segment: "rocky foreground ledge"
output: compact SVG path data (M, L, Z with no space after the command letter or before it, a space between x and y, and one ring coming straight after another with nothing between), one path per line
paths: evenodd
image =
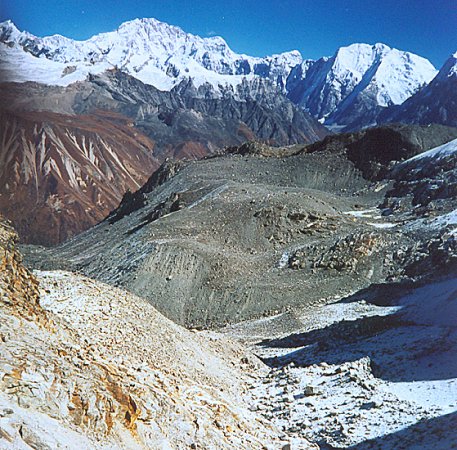
M266 366L245 352L241 346L218 334L190 332L176 325L161 315L148 303L126 292L72 273L59 271L31 273L24 268L15 246L16 234L3 223L0 228L1 261L0 282L0 449L52 449L63 448L100 449L241 448L282 448L289 444L274 425L260 414L249 410L246 382L266 372ZM303 439L304 448L314 448Z
M165 318L147 302L122 290L71 272L59 271L37 271L33 274L23 267L15 245L16 234L9 227L2 225L1 233L0 382L0 449L108 448L113 449L216 449L223 448L300 450L339 448L362 449L423 448L449 449L457 444L455 429L457 405L457 329L455 319L457 308L457 281L450 275L421 285L377 286L331 303L229 326L218 332L186 330Z

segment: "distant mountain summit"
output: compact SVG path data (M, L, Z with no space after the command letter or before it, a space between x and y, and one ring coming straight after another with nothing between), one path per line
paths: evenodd
M11 71L7 76L7 81L22 81L26 79L50 84L67 85L77 80L84 80L88 73L97 74L113 68L117 68L147 84L150 84L162 90L169 90L185 78L191 77L197 86L208 82L215 86L230 84L235 85L240 83L243 77L259 76L283 83L291 68L303 61L299 51L294 51L262 58L251 57L234 53L221 37L202 38L185 32L179 27L169 25L152 18L131 20L124 23L115 31L96 35L85 41L75 41L59 35L41 38L34 36L27 32L20 32L11 21L0 23L0 41L7 44L7 48L2 48L2 56L10 66L18 65L16 72L22 72L22 80L17 78ZM48 73L33 73L35 65L48 68ZM27 52L28 56L22 55L21 60L12 61L21 50ZM41 58L38 62L29 57Z
M288 97L295 103L300 105L328 126L338 129L355 129L376 124L376 119L380 112L388 106L400 104L433 79L437 72L433 65L427 60L411 53L398 50L379 43L374 45L356 44L341 48L330 58L325 57L316 61L308 60L293 69L287 83Z
M19 29L10 21L0 23L0 128L5 138L0 151L0 211L13 222L25 243L56 244L94 225L114 209L127 191L136 191L165 159L199 159L231 146L254 140L273 145L309 144L324 138L332 130L353 130L396 119L422 123L432 120L452 124L455 120L455 56L428 87L424 87L438 72L425 58L380 44L356 44L341 48L331 57L305 61L297 50L261 58L235 53L221 37L201 38L155 19L136 19L122 24L117 30L96 35L84 41L76 41L60 35L38 37Z
M355 129L375 124L380 113L389 106L401 104L434 78L437 72L429 61L417 55L391 48L383 44L355 44L338 49L334 56L313 60L305 60L297 50L261 58L234 53L222 37L203 38L185 32L180 28L149 18L125 22L115 31L99 34L85 41L77 41L58 35L40 38L18 30L11 20L0 24L0 54L3 64L0 70L0 80L17 82L34 81L50 85L66 85L87 79L88 74L100 74L110 69L118 69L161 90L169 91L184 79L191 78L197 88L205 84L211 85L216 95L222 96L228 85L234 87L246 80L264 78L273 82L278 90L287 95L290 100L333 129Z
M435 78L425 87L407 100L400 106L395 108L391 108L382 115L381 119L386 122L397 122L423 124L437 123L457 127L457 51L447 60Z

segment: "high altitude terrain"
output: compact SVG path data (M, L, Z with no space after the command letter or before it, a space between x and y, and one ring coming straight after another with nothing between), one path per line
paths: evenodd
M369 130L347 135L331 136L319 143L304 147L272 148L257 144L248 144L230 149L225 154L190 163L167 161L137 193L123 197L123 202L105 221L89 231L46 253L53 267L68 267L109 283L122 286L148 299L165 315L186 326L211 326L253 318L339 295L346 295L375 283L398 280L419 273L418 253L425 263L444 245L443 237L432 231L400 227L401 221L417 219L431 212L451 209L454 199L453 162L439 160L430 174L408 167L408 172L391 172L394 166L400 171L399 162L457 137L457 129L442 127L397 126ZM373 210L386 215L385 219L365 220L363 210ZM398 183L391 179L401 173Z
M457 100L456 96L457 88L457 52L448 59L432 82L399 106L390 109L384 112L381 120L396 121L401 121L407 123L417 123L422 124L435 123L439 123L451 126L457 126Z
M452 112L452 89L441 87L434 108L442 112L424 116L419 119L394 108L411 98L420 98L421 89L435 77L437 70L424 58L380 44L356 44L337 50L334 56L313 61L305 59L296 51L260 58L234 53L221 37L201 38L154 19L138 19L123 24L113 32L99 34L85 41L75 41L62 36L36 37L25 31L20 32L10 20L0 24L0 82L3 138L0 149L2 189L0 193L0 209L15 225L23 241L48 245L60 242L92 226L116 206L127 190L135 191L167 157L193 159L254 139L274 145L301 144L321 140L329 131L323 125L335 130L353 130L388 121L453 124L441 106L441 101L449 103Z
M454 431L457 378L452 356L457 346L455 322L457 255L456 179L457 129L440 126L402 126L376 128L349 134L329 136L317 144L280 147L251 143L229 148L225 153L195 162L165 162L137 192L125 195L119 207L101 224L53 249L24 246L27 263L40 270L38 274L48 291L42 303L56 314L73 317L72 324L78 329L86 320L84 304L97 311L86 288L110 295L110 285L138 294L127 298L128 312L115 305L110 324L122 317L122 343L131 333L126 317L146 309L145 298L167 317L189 328L202 339L209 333L198 329L218 326L220 334L243 341L260 359L242 399L251 411L264 419L272 432L258 442L273 448L401 448L449 448L457 442ZM276 428L282 430L282 443L274 440ZM71 275L74 270L99 281ZM235 366L249 362L230 357ZM74 316L83 315L81 325L75 322ZM203 441L203 448L212 448L208 441Z
M249 410L249 398L246 394L249 379L267 371L265 367L237 343L215 334L197 335L178 326L158 313L149 303L126 292L74 274L60 271L32 274L22 265L21 256L16 247L17 235L2 219L0 223L0 344L2 357L0 361L0 449L31 449L82 448L86 449L217 448L242 448L257 449L282 447L279 430L259 414Z
M165 158L194 158L201 157L226 145L238 144L250 139L259 138L279 144L315 141L327 134L325 128L284 98L273 95L261 80L237 86L238 100L229 92L228 99L207 97L201 88L198 92L191 81L184 81L170 92L163 92L119 71L113 71L64 88L30 84L3 85L7 92L3 98L1 158L5 161L0 167L0 207L6 216L13 221L24 241L42 244L55 244L99 222L117 205L127 190L136 191Z
M455 126L455 55L439 72L424 58L379 44L354 44L318 61L304 60L297 51L258 59L233 53L222 38L203 39L153 19L140 19L80 43L61 36L40 38L18 30L10 21L0 24L1 135L0 160L0 208L14 223L24 241L57 246L21 246L28 269L24 267L12 226L0 218L0 448L201 449L333 449L452 448L456 446L457 372L454 355L457 349L457 130ZM413 123L370 127L391 121Z
M380 113L392 105L400 105L432 80L438 72L429 61L412 53L390 48L383 44L355 44L338 49L332 57L324 57L317 60L304 59L297 50L260 58L234 53L221 37L202 38L185 32L179 28L153 19L137 19L122 24L116 31L97 35L85 41L75 41L62 36L36 37L25 31L20 32L10 20L0 25L0 37L2 57L4 62L1 74L2 80L15 82L34 81L49 85L67 86L77 81L84 81L89 74L101 74L107 70L115 68L161 90L169 91L183 80L191 78L197 88L206 85L213 87L213 95L224 96L227 87L233 88L243 82L261 78L273 82L278 90L322 122L336 128L354 128L375 124Z

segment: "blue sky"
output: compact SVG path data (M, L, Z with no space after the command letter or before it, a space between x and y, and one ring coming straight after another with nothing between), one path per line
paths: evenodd
M234 51L259 56L295 49L299 50L305 58L315 58L333 54L338 47L356 42L374 43L379 42L426 57L439 68L451 53L457 52L457 0L265 0L261 1L241 0L210 1L160 0L137 0L127 1L105 0L0 0L0 20L12 19L18 27L40 36L58 33L76 39L85 39L100 32L114 30L124 21L140 17L153 17L180 27L187 31L201 36L218 35L223 36Z

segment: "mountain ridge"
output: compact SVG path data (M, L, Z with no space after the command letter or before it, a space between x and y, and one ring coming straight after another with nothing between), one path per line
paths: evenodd
M66 87L11 83L0 85L3 94L0 106L5 142L0 147L0 161L13 161L14 167L7 163L0 167L0 209L8 219L12 220L25 242L47 245L58 243L94 225L106 217L119 203L125 192L137 190L165 158L180 159L198 159L220 150L228 145L238 145L248 140L258 139L279 145L314 142L329 134L325 128L282 95L276 95L268 80L256 79L223 91L223 97L216 96L211 85L194 86L192 81L184 80L169 92L160 91L118 70L91 76L89 80L72 84ZM16 124L13 133L11 123Z
M429 61L412 53L398 50L379 43L373 45L358 43L339 48L333 56L312 60L306 59L296 50L263 57L256 57L235 53L221 37L204 38L185 32L180 28L151 18L134 20L123 23L114 31L98 34L84 41L77 41L57 35L40 38L19 30L11 21L0 24L0 53L5 63L0 75L5 81L35 81L66 86L91 74L99 74L113 68L120 69L143 82L168 91L187 78L191 78L197 88L206 83L211 84L218 96L228 86L235 87L247 79L266 78L275 84L277 90L318 119L335 128L351 129L376 123L377 116L389 105L398 105L415 93L435 76L437 71ZM49 66L44 70L42 64ZM374 113L366 113L372 109Z
M438 123L449 126L457 126L457 52L450 56L434 79L426 86L408 99L402 104L398 106L389 108L379 117L383 122L391 122L400 121L406 123L426 124L433 123Z
M302 59L299 51L291 51L262 58L238 54L232 51L222 37L203 38L184 32L181 28L152 19L136 19L123 23L114 31L98 34L84 41L77 41L58 35L40 38L27 32L20 32L12 22L4 22L0 24L0 41L20 46L35 56L43 56L52 61L67 64L84 62L86 66L79 75L79 79L90 73L100 73L110 68L119 67L144 82L163 90L169 90L184 77L178 77L179 73L192 70L195 74L194 82L198 85L210 80L217 88L219 83L232 84L226 75L236 76L235 84L240 81L241 76L260 74L276 80L285 74L285 68L296 64ZM136 52L132 56L132 48ZM68 78L70 83L74 78Z

